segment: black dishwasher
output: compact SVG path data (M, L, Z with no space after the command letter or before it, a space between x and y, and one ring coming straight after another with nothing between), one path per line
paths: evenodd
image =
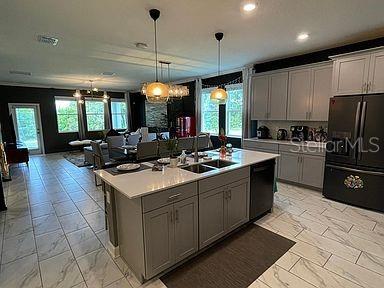
M273 159L252 165L250 171L250 216L250 221L253 221L266 213L271 211L273 205L275 173L275 159Z

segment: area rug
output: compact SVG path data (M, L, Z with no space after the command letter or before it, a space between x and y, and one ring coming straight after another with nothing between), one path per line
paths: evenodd
M70 162L78 167L81 167L90 166L91 164L86 163L84 153L79 151L72 151L64 154L63 155L64 158Z
M251 224L247 227L207 250L200 255L194 258L160 278L168 288L226 288L236 288L247 287L252 283L296 243L259 226Z

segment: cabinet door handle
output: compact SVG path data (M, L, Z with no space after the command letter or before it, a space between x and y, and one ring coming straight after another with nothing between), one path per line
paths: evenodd
M362 92L365 93L366 91L366 85L367 87L366 83L363 83L362 88Z
M173 211L171 211L170 214L170 221L172 224L173 220Z
M179 197L180 195L181 197L181 193L177 193L179 194L172 195L168 197L168 200L172 200Z
M176 208L175 213L175 221L178 222L179 218L179 212Z
M372 85L373 87L371 80L368 85L367 93L368 92L372 92L372 87L373 89Z
M230 201L231 199L231 190L228 190L228 195Z

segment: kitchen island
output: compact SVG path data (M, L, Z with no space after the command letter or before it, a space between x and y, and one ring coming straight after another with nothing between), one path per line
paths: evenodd
M149 169L114 176L105 170L95 171L96 175L101 178L106 197L106 210L110 240L109 250L114 254L122 257L139 280L143 282L157 275L168 271L186 261L235 230L249 221L250 183L250 167L255 164L268 161L274 161L279 155L275 154L236 149L231 157L220 158L217 151L208 151L213 160L202 160L198 163L192 163L193 159L188 159L189 165L177 168L166 168L162 171L153 171ZM149 163L141 163L149 166L154 165ZM274 193L271 188L271 199Z

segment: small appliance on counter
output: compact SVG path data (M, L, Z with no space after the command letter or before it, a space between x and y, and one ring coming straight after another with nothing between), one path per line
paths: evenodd
M269 137L270 133L269 132L269 128L265 126L260 126L259 128L258 126L257 133L257 138L260 139L267 139L271 137Z
M283 129L278 129L277 134L277 140L287 140L288 138L288 134L287 130Z
M301 141L306 141L308 140L309 128L308 126L291 126L290 129L291 133L291 137L292 141L303 142Z

